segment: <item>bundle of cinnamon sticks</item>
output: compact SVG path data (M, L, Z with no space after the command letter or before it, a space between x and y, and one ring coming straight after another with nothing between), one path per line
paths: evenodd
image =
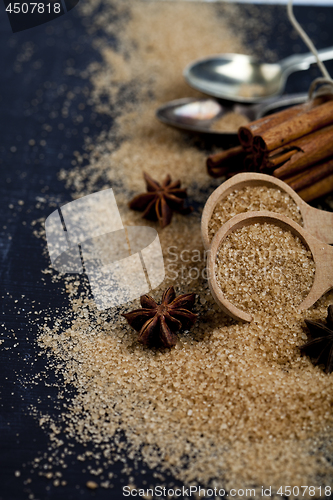
M238 130L239 146L221 152L208 157L207 162L208 173L214 177L225 176L229 177L237 173L254 171L273 175L283 180L288 184L306 201L310 201L333 191L333 95L319 97L300 105L294 106L252 122Z

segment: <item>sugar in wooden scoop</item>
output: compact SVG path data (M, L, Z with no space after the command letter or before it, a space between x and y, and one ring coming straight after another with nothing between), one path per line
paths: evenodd
M311 252L304 245L296 235L271 223L264 223L257 223L237 229L226 237L221 243L216 260L216 275L218 283L227 299L242 310L249 312L262 312L273 314L276 307L298 306L308 294L314 281L315 267Z
M290 218L302 226L302 217L299 208L289 195L285 192L277 188L273 188L262 185L256 186L247 186L241 189L233 191L218 203L215 208L208 227L209 235L211 239L222 225L234 216L240 213L251 211L258 211L267 210L282 214Z

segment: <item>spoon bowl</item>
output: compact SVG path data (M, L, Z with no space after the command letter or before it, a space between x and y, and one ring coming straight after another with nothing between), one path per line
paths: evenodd
M278 188L282 191L286 192L299 208L303 222L303 228L309 233L322 242L329 244L333 244L333 213L317 209L309 205L287 184L281 180L265 174L251 172L249 173L242 173L235 175L227 181L223 183L211 194L206 203L203 212L201 222L201 232L204 246L207 250L211 247L211 242L209 236L209 223L214 211L216 205L220 202L232 192L243 188L247 186L258 186L262 185L273 188ZM245 212L248 214L254 213L252 212Z
M296 54L284 59L277 63L272 64L259 62L253 57L241 54L227 54L217 55L195 61L186 67L183 74L190 86L206 94L219 98L245 103L255 103L282 93L288 76L295 71L308 69L310 65L316 62L315 56L311 53ZM333 46L319 51L319 58L323 61L333 59Z
M249 105L234 103L221 102L215 99L209 98L183 98L170 101L159 107L156 111L156 117L164 124L189 132L203 134L207 136L217 136L221 145L226 141L238 143L238 137L237 130L231 131L221 130L216 126L220 118L227 117L228 114L233 113L247 121L252 121L284 108L305 102L308 98L307 94L301 93L275 97L267 100L259 104Z
M257 223L272 223L286 230L290 231L299 238L310 251L314 260L316 269L314 281L311 289L308 295L298 307L299 312L310 307L325 293L333 287L333 248L314 237L295 222L288 218L282 215L267 211L261 211L259 212L248 212L239 214L228 221L221 227L214 237L210 248L207 262L209 287L214 298L223 311L235 319L249 322L253 319L251 315L243 311L229 301L222 291L217 281L215 268L217 255L221 244L229 234L239 228Z

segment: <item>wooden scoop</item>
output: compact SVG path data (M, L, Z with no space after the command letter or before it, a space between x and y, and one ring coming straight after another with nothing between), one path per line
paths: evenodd
M309 205L297 195L297 193L284 182L278 179L268 175L250 172L252 173L241 173L234 176L230 179L219 186L211 195L207 201L202 214L201 227L202 236L205 249L209 249L210 245L210 241L208 231L209 222L216 206L220 201L233 191L241 189L247 186L253 186L264 185L271 188L278 188L282 191L285 191L294 201L299 208L303 219L303 225L304 229L320 240L326 243L333 243L333 213L317 209Z
M217 282L215 270L217 253L222 242L229 234L239 228L257 223L273 223L286 230L290 231L299 238L312 254L316 269L314 282L309 294L298 307L300 311L308 308L312 305L325 293L333 287L333 247L330 246L317 239L288 217L268 211L253 211L239 214L234 217L225 223L215 235L212 241L208 256L207 264L208 268L208 281L213 296L218 305L228 314L236 319L250 322L253 319L251 315L239 309L228 300L223 293Z

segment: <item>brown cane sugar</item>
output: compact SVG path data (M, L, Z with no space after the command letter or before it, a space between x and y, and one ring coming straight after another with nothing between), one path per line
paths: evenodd
M234 216L240 213L251 211L258 211L267 210L282 214L290 218L302 226L302 217L299 208L289 195L278 188L274 188L263 185L261 186L247 186L241 189L233 191L217 204L214 210L208 226L208 231L210 239L212 239L220 227L226 222Z
M311 252L304 245L296 235L271 223L256 223L236 230L227 236L220 246L216 260L216 275L217 281L226 298L242 310L251 312L262 311L272 314L277 306L291 307L299 305L308 294L314 281L315 267Z
M256 488L255 498L261 497L261 486L272 487L272 498L282 499L276 492L281 485L328 485L332 477L333 427L333 375L327 375L299 352L298 346L307 341L303 319L323 320L333 295L328 293L310 310L300 314L281 305L269 312L261 311L251 324L236 323L224 315L212 299L205 277L205 264L200 229L200 214L197 210L187 217L175 214L171 225L162 230L152 223L158 231L165 260L166 280L151 294L158 302L165 287L173 285L178 293L196 293L196 310L200 317L191 331L180 332L178 345L172 350L149 349L137 344L137 335L120 315L140 306L139 300L103 311L98 311L91 297L87 281L81 276L60 276L50 269L46 270L64 291L65 313L41 311L37 317L41 328L38 340L42 357L47 357L47 373L51 382L58 373L53 389L65 405L60 416L41 415L39 407L32 412L49 434L55 460L46 459L48 467L64 466L63 474L73 481L72 463L86 471L83 485L92 480L100 488L111 488L118 470L123 471L116 481L131 484L144 480L142 469L151 468L153 479L147 480L147 487L172 483L173 479L187 485L198 484L220 488ZM157 107L169 100L197 94L183 82L182 69L192 60L220 52L245 53L246 47L239 38L249 24L249 18L237 4L196 2L147 2L86 0L77 7L91 33L97 33L93 40L101 62L94 62L84 75L92 87L89 99L97 113L107 113L115 120L112 128L96 137L86 137L85 154L76 154L76 167L61 172L61 178L77 197L98 191L101 185L113 188L124 225L142 225L141 214L129 210L127 204L133 195L144 191L143 169L160 182L168 173L188 188L190 199L203 205L214 186L205 169L206 152L178 132L155 121L154 114ZM251 21L251 31L270 22L259 9ZM242 200L236 200L234 211L244 211ZM233 32L227 21L231 17L238 32ZM81 442L83 451L76 455L76 444ZM40 373L40 382L45 384L45 370ZM116 34L117 49L109 42Z
M218 119L213 122L211 126L211 130L219 132L237 132L240 126L244 126L249 123L249 119L245 116L239 113L235 112L229 112L224 115Z
M239 95L245 98L257 97L261 97L265 96L266 90L265 86L264 86L260 84L256 84L242 83L239 89Z

